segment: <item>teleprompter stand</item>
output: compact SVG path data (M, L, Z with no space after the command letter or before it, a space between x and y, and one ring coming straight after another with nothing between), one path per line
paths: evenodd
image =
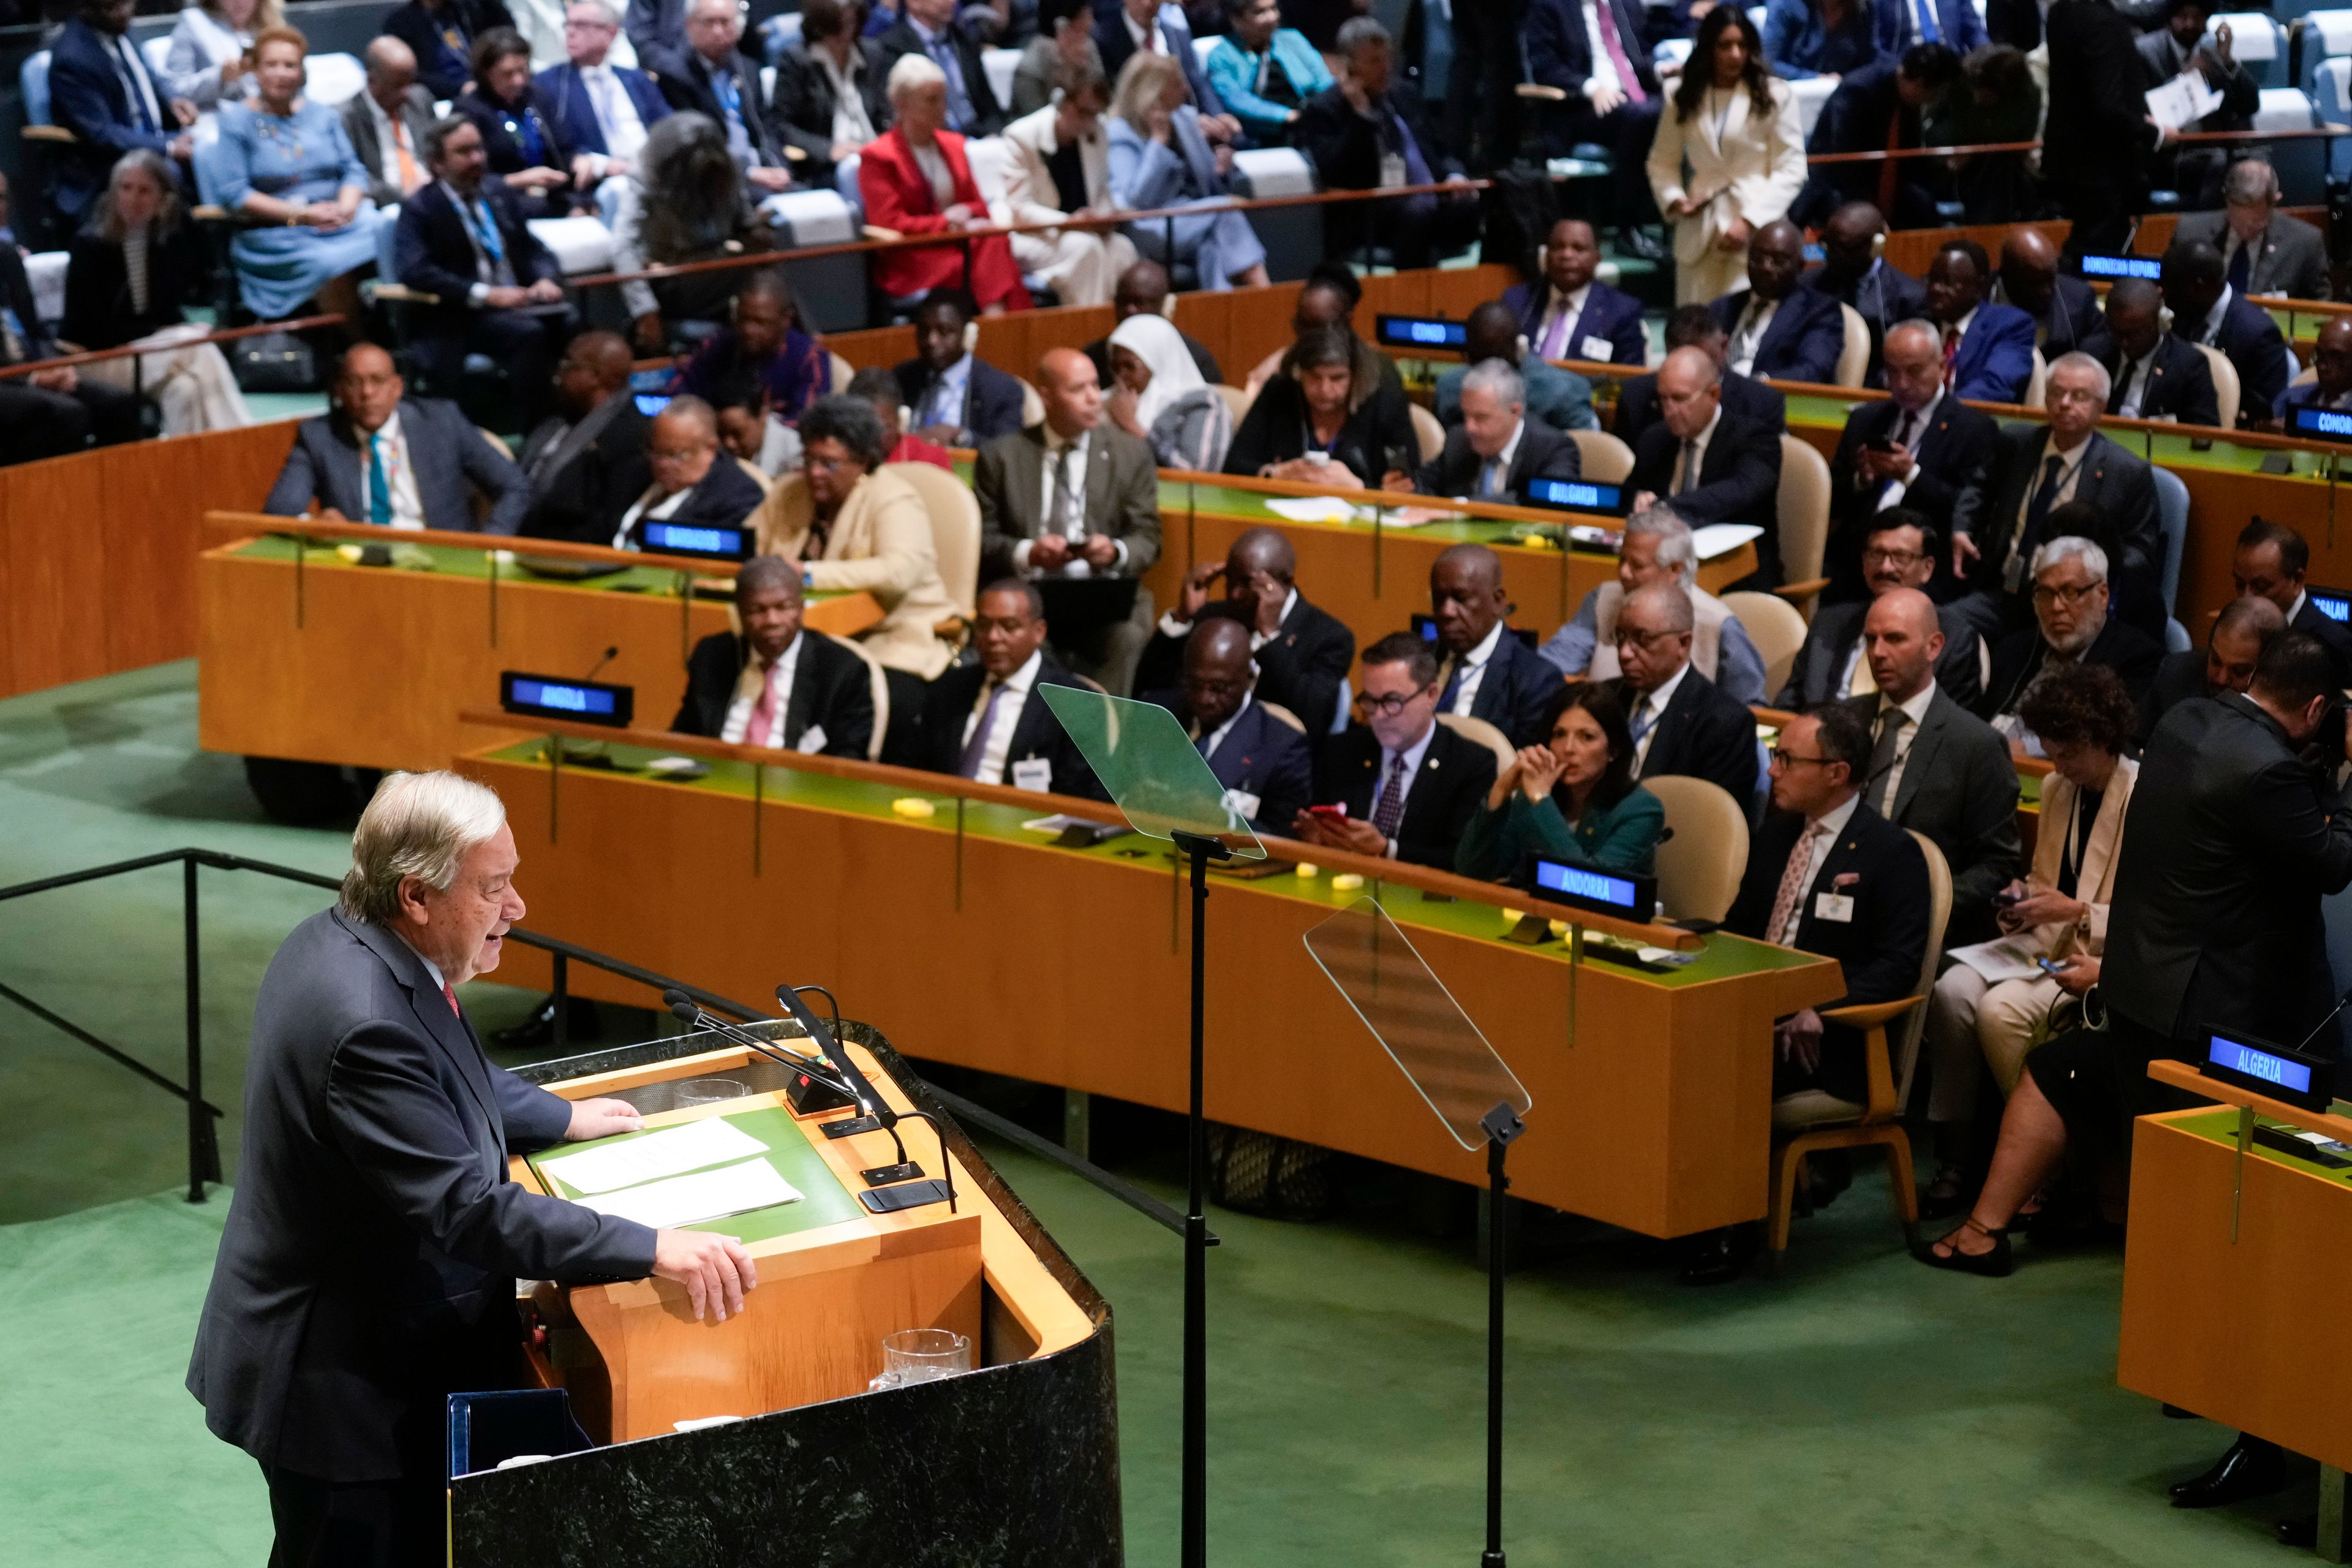
M1183 1352L1181 1562L1184 1568L1205 1568L1206 1440L1205 1253L1212 1242L1204 1222L1207 1157L1204 1089L1205 921L1208 865L1231 863L1234 858L1219 839L1178 830L1173 840L1189 861L1192 906L1189 1087L1187 1137L1188 1204L1186 1215Z

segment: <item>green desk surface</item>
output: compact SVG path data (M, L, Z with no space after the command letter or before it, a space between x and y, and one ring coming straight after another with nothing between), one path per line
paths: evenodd
M949 796L927 796L938 814L927 820L898 816L891 802L909 796L909 790L866 781L770 766L759 787L762 799L889 821L910 831L954 834L958 825L957 800ZM1586 963L1629 978L1674 988L1823 962L1817 957L1719 932L1707 937L1696 961L1668 972L1652 972L1596 957L1588 950ZM966 801L961 829L969 835L1030 846L1047 852L1127 862L1173 877L1177 868L1165 843L1131 834L1084 849L1061 849L1046 834L1022 829L1020 823L1045 815L1040 809ZM1410 888L1380 888L1381 906L1402 925L1499 942L1510 926L1497 907L1467 901L1432 901ZM595 748L614 766L585 768L576 759L583 743L574 741L566 752L565 771L610 773L668 788L698 790L749 799L754 792L752 763L698 757L711 771L700 779L675 783L643 772L643 764L663 752L606 742ZM1336 890L1328 873L1307 879L1287 872L1246 880L1250 890L1338 910L1363 897L1367 889ZM528 741L486 753L490 761L544 766L544 741ZM1567 942L1558 941L1522 950L1537 961L1567 963ZM1218 879L1223 885L1237 885L1242 879Z
M803 1195L802 1200L689 1226L683 1228L724 1233L747 1244L800 1233L865 1216L864 1210L795 1124L790 1111L779 1105L723 1115L720 1119L768 1146L767 1162ZM541 1163L591 1145L586 1143L562 1143L527 1157L531 1169L549 1192L576 1200L579 1192L548 1174ZM600 1148L667 1130L672 1124L593 1142Z
M341 558L336 547L350 541L316 541L301 552L306 569L431 574L487 583L491 574L490 551L504 550L528 555L530 541L487 537L483 548L406 545L429 558L430 565L394 564L380 567L361 567ZM609 575L581 579L538 575L520 564L509 563L498 566L498 577L501 583L663 598L677 598L681 570L667 566L633 567ZM232 552L239 559L290 563L297 558L296 541L284 535L268 535L244 542ZM810 591L805 597L812 604L845 595L837 592ZM386 542L399 546L404 542L394 531Z
M2170 1121L2167 1124L2209 1141L2231 1146L2236 1145L2239 1113L2235 1108L2224 1108ZM2247 1150L2248 1157L2263 1160L2352 1188L2352 1168L2338 1170L2251 1142ZM2289 1123L2259 1114L2255 1117L2256 1126L2279 1128L2292 1135L2301 1131Z

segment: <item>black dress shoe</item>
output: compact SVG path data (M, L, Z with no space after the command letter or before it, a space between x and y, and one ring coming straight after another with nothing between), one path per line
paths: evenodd
M1756 1227L1749 1224L1721 1228L1698 1237L1680 1279L1685 1285L1704 1286L1727 1283L1738 1278L1758 1251Z
M2209 1469L2192 1479L2170 1486L2168 1492L2174 1506L2186 1509L2203 1509L2228 1505L2276 1491L2286 1484L2282 1451L2275 1444L2242 1435Z
M1614 247L1621 256L1655 264L1664 262L1670 254L1666 247L1645 229L1633 225L1621 226Z
M2316 1546L2318 1521L2315 1513L2280 1520L2276 1526L2276 1537L2282 1545L2309 1550Z

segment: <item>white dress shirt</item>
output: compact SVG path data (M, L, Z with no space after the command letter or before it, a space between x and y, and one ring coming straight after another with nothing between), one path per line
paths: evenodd
M766 667L761 691L740 691L731 703L722 728L720 739L727 742L782 749L786 746L786 725L797 665L797 658L804 637L797 634L780 658ZM767 733L747 736L745 732L762 693L772 692L772 716Z
M1418 739L1399 753L1383 745L1381 749L1375 791L1365 820L1373 820L1378 816L1393 760L1401 755L1404 765L1398 784L1399 824L1402 822L1402 812L1408 807L1411 791L1437 728L1434 719ZM1399 847L1397 838L1389 837L1383 852L1386 858L1396 858Z
M1916 459L1906 475L1886 484L1875 510L1882 510L1899 505L1910 484L1916 481L1922 470L1917 460L1919 442L1932 426L1937 408L1945 394L1939 386L1927 404L1916 413L1900 416L1890 430L1889 438L1911 453Z
M1720 423L1722 411L1719 404L1700 433L1678 448L1677 456L1670 480L1667 500L1683 491L1685 482L1685 461L1692 471L1686 478L1693 487L1701 482L1706 451Z
M1849 796L1843 803L1808 824L1805 831L1811 845L1811 859L1799 897L1792 903L1788 916L1780 930L1768 934L1768 940L1780 946L1791 946L1812 894L1813 886L1839 835L1846 828L1861 801L1858 794Z
M1635 743L1633 773L1637 779L1641 776L1651 744L1657 731L1657 725L1680 684L1692 668L1686 660L1675 675L1657 688L1629 717L1629 721L1646 712L1649 716L1649 725Z
M2214 346L2213 341L2234 296L2234 289L2225 282L2221 294L2197 329L2193 341L2200 345Z
M1074 441L1065 440L1048 426L1044 428L1045 452L1041 467L1040 535L1058 535L1071 541L1072 552L1062 566L1052 573L1032 572L1030 558L1034 541L1023 540L1013 547L1013 564L1021 574L1084 580L1096 574L1094 566L1076 552L1090 531L1084 513L1087 468L1091 456L1091 431L1084 432ZM1076 504L1057 513L1056 477L1066 452L1070 453L1067 495ZM1114 541L1115 559L1107 574L1115 575L1126 566L1129 556L1125 541Z
M2133 418L2141 417L2141 406L2150 388L2150 373L2155 358L2163 342L2163 336L2160 332L2146 353L2137 359L2126 362L2119 366L2116 380L2122 397L2115 412L2121 417Z
M1121 17L1129 37L1136 48L1168 55L1171 51L1156 9L1148 32L1122 9Z
M427 526L397 408L375 433L385 468L392 510L392 528L420 531ZM367 432L359 431L362 518L353 521L366 521L365 513L371 490L371 446Z
M656 502L653 499L658 492L651 487L625 511L618 525L610 547L618 550L627 550L639 548L630 541L633 531L641 520L666 521L676 514L695 488L690 486L671 493Z
M1499 618L1484 639L1457 662L1460 681L1453 705L1449 710L1458 716L1470 716L1487 666L1507 629Z
M1629 96L1629 88L1617 72L1601 31L1596 13L1597 5L1607 0L1584 0L1580 8L1587 37L1590 71L1583 91L1588 100L1596 98L1605 90ZM1621 47L1630 51L1639 41L1621 39Z
M1507 500L1508 479L1526 426L1524 417L1514 426L1510 437L1494 458L1480 458L1478 467L1473 477L1470 499L1480 500ZM1484 488L1490 463L1494 466L1496 489L1491 495Z
M1932 678L1911 699L1898 704L1882 693L1880 698L1879 713L1883 715L1888 709L1899 707L1908 720L1895 736L1895 756L1889 773L1884 797L1890 806L1899 796L1899 791L1909 752L1936 693L1936 683ZM1876 743L1878 720L1874 719L1873 744Z
M946 425L959 430L962 428L967 390L972 368L972 354L968 351L938 376L916 414L915 424L918 430L935 425Z
M593 172L600 178L607 172L611 159L634 161L642 150L648 132L625 88L608 63L580 68L580 75L607 148L607 156L593 156L597 167Z
M1780 301L1764 300L1752 293L1736 326L1728 349L1730 369L1742 375L1751 374L1758 351L1776 315Z
M1003 784L1011 742L1025 702L1042 668L1042 649L1003 682L1004 692L996 708L993 726L985 742L975 782ZM959 739L959 752L971 742L972 731L987 707L992 683L984 680Z

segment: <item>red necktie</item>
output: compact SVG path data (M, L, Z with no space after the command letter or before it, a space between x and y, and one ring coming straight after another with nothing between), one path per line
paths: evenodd
M462 1011L452 988L444 980L441 989L454 1014L462 1018Z
M775 716L776 691L775 667L772 665L765 670L761 695L751 713L741 744L768 747Z
M1948 390L1954 384L1956 358L1961 341L1961 335L1957 327L1947 325L1944 333L1943 356L1943 383Z

